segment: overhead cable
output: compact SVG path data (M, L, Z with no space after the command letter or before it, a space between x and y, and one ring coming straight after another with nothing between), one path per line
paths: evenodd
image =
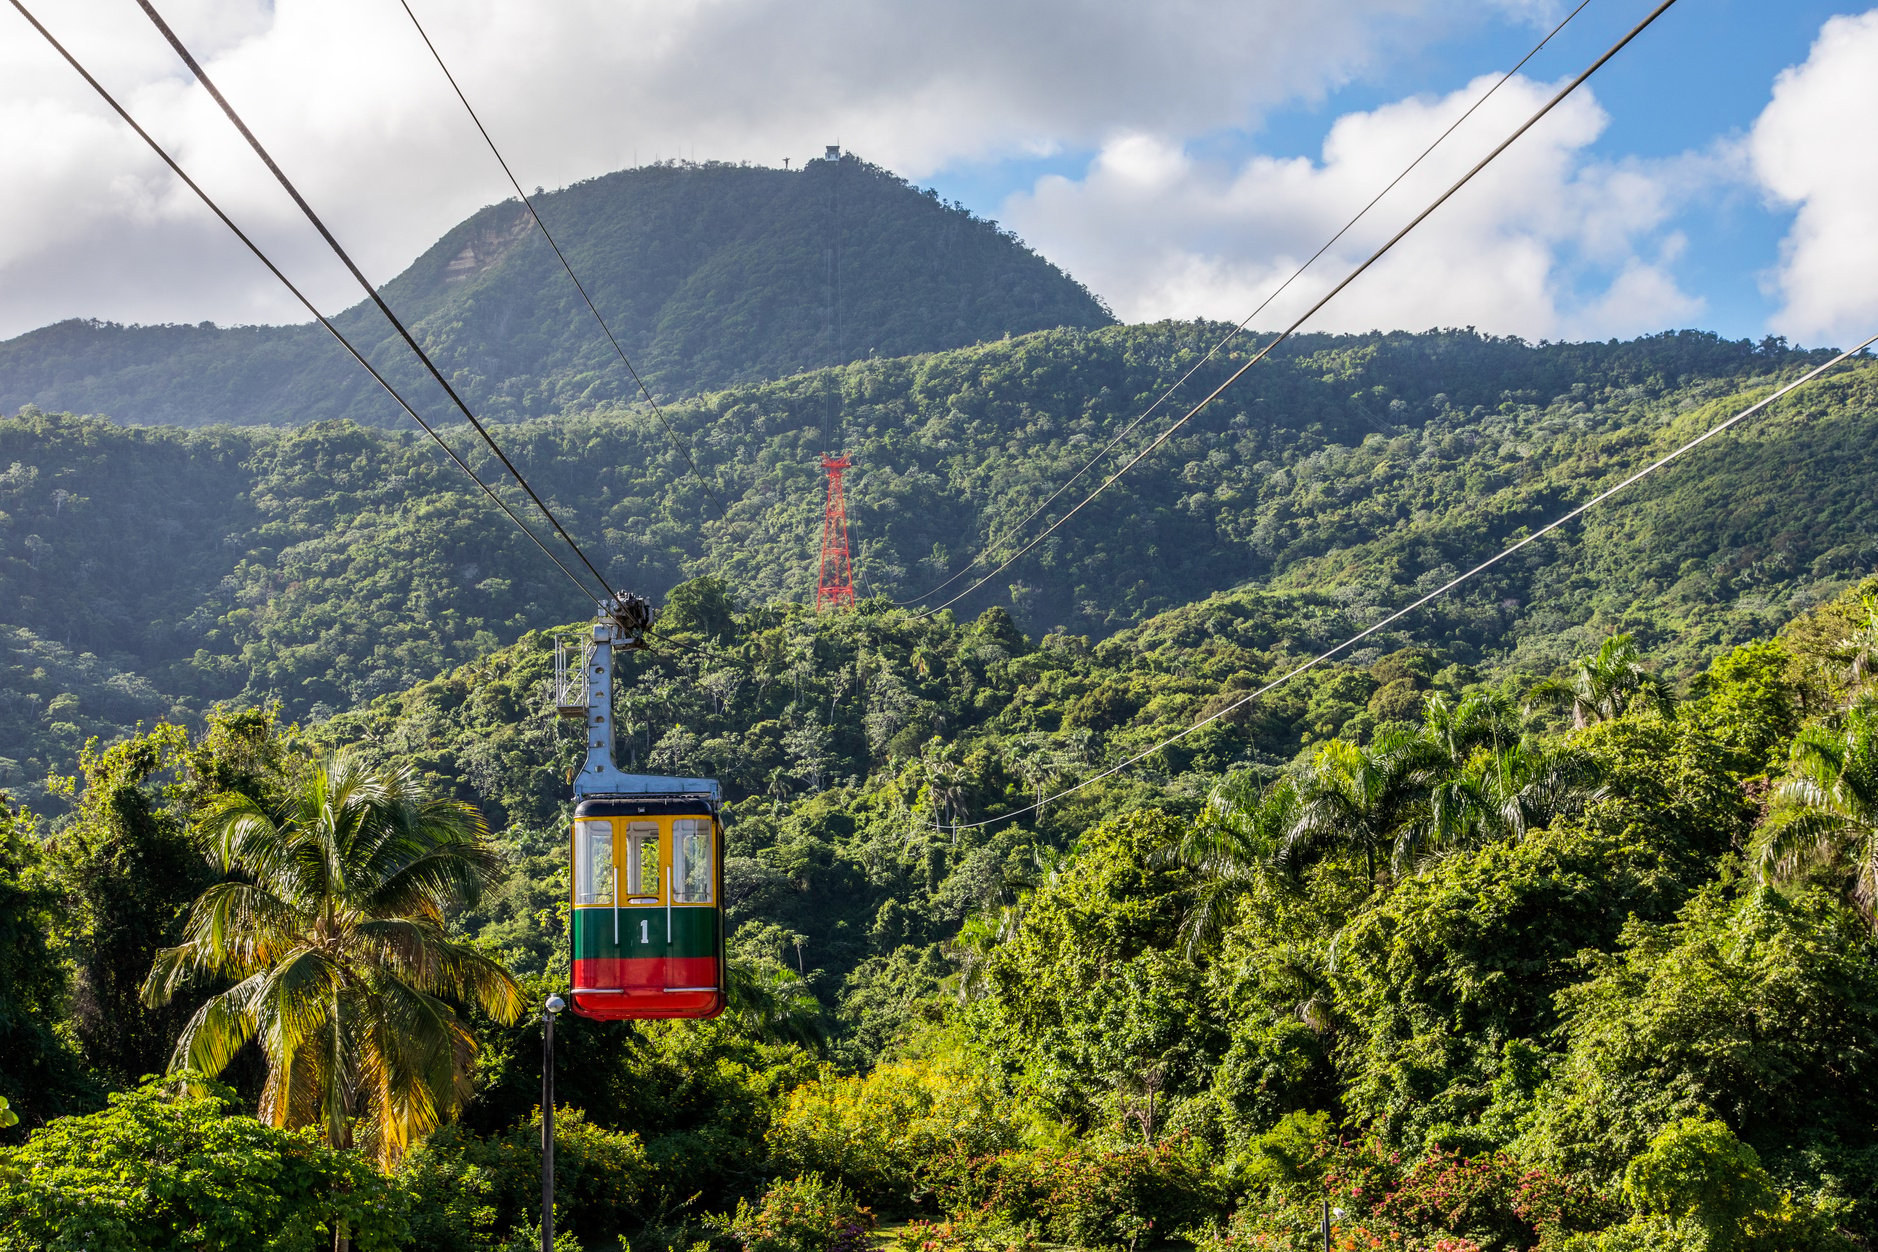
M1019 533L1101 460L1245 330L1249 324L1353 228L1382 200L1557 36L1592 0L1582 1L1458 117L1316 251L1225 335L1215 342L1205 355L1170 385L1144 411L1124 427L1047 498L995 540L989 540L974 559L936 587L909 599L896 602L896 607L909 607L928 599L965 576L987 559L993 549Z
M697 480L716 505L722 518L728 516L728 507L700 470L687 444L670 423L593 300L490 135L407 0L399 0L401 5L525 207L558 259L657 419Z
M1226 716L1340 654L1442 596L1677 459L1878 342L1876 334L1714 426L1530 534L1514 542L1496 554L1324 652L1312 657L1181 731L1076 784L1013 812L976 822L955 824L957 830L983 827L1023 816L1116 774Z
M1103 483L1010 557L965 590L943 603L916 615L925 618L969 596L1024 556L1164 443L1262 359L1291 337L1294 332L1379 260L1648 27L1677 1L1663 0L1648 15L1552 97L1495 148L1312 305L1146 447L1110 475Z
M570 548L611 598L615 593L610 583L570 534L425 351L239 115L192 54L148 0L136 2L236 128L429 373Z
M106 88L47 30L20 0L11 0L13 6L138 136L283 285L445 453L576 586L584 597L592 598L592 590L522 522L514 512L312 302L154 138L128 112Z

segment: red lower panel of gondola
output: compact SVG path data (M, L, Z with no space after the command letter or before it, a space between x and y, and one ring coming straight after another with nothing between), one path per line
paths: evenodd
M718 960L712 957L578 959L573 962L573 1011L587 1017L605 1020L716 1016L724 1006L725 1000Z

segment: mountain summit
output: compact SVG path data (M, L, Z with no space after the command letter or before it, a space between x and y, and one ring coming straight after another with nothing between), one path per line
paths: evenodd
M733 165L668 163L618 172L537 197L539 211L654 394L673 397L848 361L947 349L1051 327L1105 325L1113 318L1087 290L1006 231L855 157L842 155L795 171ZM100 413L131 424L298 423L342 416L377 426L403 423L403 415L319 327L128 326L73 319L0 343L0 412L32 403L46 409ZM451 230L381 291L467 398L486 416L515 419L632 398L637 390L522 205L512 200L483 209ZM374 308L363 302L334 319L414 399L429 396L418 367Z

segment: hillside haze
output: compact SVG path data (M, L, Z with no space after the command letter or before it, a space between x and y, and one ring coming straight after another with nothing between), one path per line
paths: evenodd
M282 700L291 717L342 712L590 610L589 604L419 436L334 421L294 430L137 428L28 411L0 426L0 786L37 799L34 782L71 761L84 739L166 716L189 718L217 700ZM1625 343L1539 345L1448 332L1296 338L1028 557L958 604L961 617L1003 605L1023 630L1103 637L1236 587L1326 597L1363 623L1463 569L1820 359L1817 354L1687 332ZM1050 331L942 353L871 361L713 392L666 409L729 508L721 518L649 413L627 409L515 423L503 442L616 584L659 597L686 577L718 574L745 604L804 599L813 588L823 490L817 457L826 413L842 413L861 595L914 600L1019 521L1190 366L1224 328L1209 323ZM1467 664L1549 671L1616 629L1632 629L1676 665L1777 627L1787 615L1871 569L1876 506L1861 485L1878 467L1867 431L1875 373L1869 362L1834 376L1738 429L1404 626ZM1188 383L1205 395L1253 349L1225 350Z
M642 376L664 398L851 361L948 349L1052 327L1095 327L1113 319L1087 290L999 227L861 160L846 156L793 171L715 164L663 164L614 173L537 197L539 211ZM130 326L71 319L0 344L0 412L31 404L47 410L93 413L134 424L290 424L343 417L369 425L401 425L408 419L319 327ZM637 389L522 205L512 200L485 208L453 228L381 291L480 414L513 420L630 399ZM441 407L441 400L379 313L363 301L334 319L413 401Z

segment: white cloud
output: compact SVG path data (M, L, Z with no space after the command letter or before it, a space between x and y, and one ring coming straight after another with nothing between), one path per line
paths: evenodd
M954 164L1098 147L1122 131L1173 138L1246 125L1277 103L1315 99L1378 63L1490 18L1463 0L1170 0L951 0L944 4L627 0L412 0L525 183L557 185L663 155L775 163L834 142L916 178ZM464 214L507 193L498 173L394 0L165 0L165 14L374 277L387 278ZM299 320L298 312L9 8L0 8L0 264L0 335L76 314L135 320ZM35 10L156 134L330 307L356 294L157 35L126 0L40 0ZM1500 20L1540 15L1547 0L1499 0Z
M1799 207L1771 280L1783 304L1771 322L1776 331L1804 341L1850 344L1878 330L1878 233L1872 230L1873 205L1878 205L1878 153L1864 135L1869 120L1878 110L1878 9L1855 17L1835 17L1824 24L1806 62L1782 73L1776 81L1772 100L1755 124L1749 142L1753 170L1772 199Z
M1607 120L1592 96L1582 90L1542 121L1308 324L1311 328L1353 330L1463 325L1533 338L1626 335L1687 323L1702 307L1668 272L1681 238L1665 229L1678 202L1712 176L1715 159L1695 157L1656 163L1595 161L1585 154ZM1446 97L1409 99L1337 120L1317 160L1252 157L1236 164L1195 159L1177 143L1138 134L1109 143L1083 179L1049 177L1007 203L1002 216L1042 250L1104 294L1125 320L1207 315L1237 322L1493 83L1485 77ZM1544 100L1554 88L1515 78L1256 321L1261 328L1287 324L1484 155Z

